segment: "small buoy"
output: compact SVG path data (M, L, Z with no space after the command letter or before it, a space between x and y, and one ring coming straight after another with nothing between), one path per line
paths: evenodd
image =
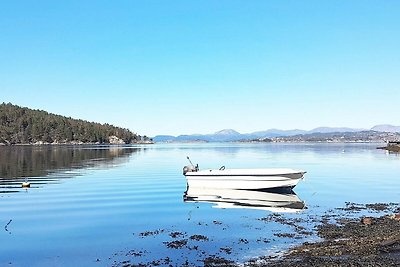
M30 183L28 182L28 178L25 178L24 182L22 183L22 187L26 187L24 188L29 187L30 187Z

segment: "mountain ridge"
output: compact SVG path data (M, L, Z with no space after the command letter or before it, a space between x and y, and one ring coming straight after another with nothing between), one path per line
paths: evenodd
M396 126L388 124L382 124L371 127L370 129L342 127L319 127L309 130L294 129L288 130L284 130L272 128L264 131L258 131L250 133L240 133L233 129L225 129L218 131L213 134L189 134L176 136L170 135L158 135L152 138L156 142L188 142L193 141L216 142L224 142L257 139L268 138L285 137L302 135L313 134L349 133L353 133L369 131L395 133L400 131L400 126Z
M400 126L395 126L388 124L379 124L381 125L377 125L371 128L371 130L382 132L400 132Z

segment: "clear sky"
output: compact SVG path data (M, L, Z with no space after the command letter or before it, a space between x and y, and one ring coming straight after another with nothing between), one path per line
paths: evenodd
M275 128L288 129L299 128L308 130L320 126L341 126L365 128L384 123L400 125L400 1L369 0L301 1L268 0L252 1L247 0L157 1L71 1L30 1L0 1L0 102L7 102L77 118L125 127L142 135L210 133L226 128L232 128L243 133Z

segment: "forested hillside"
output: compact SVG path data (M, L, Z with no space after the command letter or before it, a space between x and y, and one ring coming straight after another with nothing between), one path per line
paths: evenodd
M93 143L103 144L112 143L128 144L148 141L148 137L142 137L126 129L107 124L103 124L74 119L49 113L45 111L31 109L10 104L4 103L0 105L0 144L26 144L49 143L58 144Z

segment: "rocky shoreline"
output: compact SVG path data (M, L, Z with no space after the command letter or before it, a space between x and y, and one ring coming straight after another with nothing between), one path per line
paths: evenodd
M154 144L154 142L149 140L145 140L147 141L139 141L130 143L120 142L119 141L115 142L100 143L98 142L92 143L94 142L83 142L79 141L63 142L50 142L52 143L40 141L32 143L20 143L14 144L4 143L0 143L0 146L48 146L46 145L55 146L69 146L67 145L76 146L86 145L91 146L99 146L105 145L103 146L112 145L125 145L146 144Z
M400 152L400 145L398 144L390 144L385 148L389 151L394 152Z
M322 241L310 243L306 242L299 246L292 248L280 259L262 258L252 264L245 264L245 266L331 266L399 266L400 262L400 213L376 217L365 216L360 218L338 218L334 223L326 222L317 227L317 232L319 237L323 238Z
M148 252L140 249L134 249L127 252L123 252L126 257L124 261L114 261L113 266L131 267L135 266L196 266L217 267L228 266L232 267L291 266L368 266L400 266L400 203L384 203L366 204L346 203L345 207L337 208L320 215L310 216L306 218L294 218L276 213L258 219L266 223L279 223L293 228L293 233L278 233L273 235L278 238L290 238L294 240L302 239L306 242L291 248L286 252L253 258L244 262L238 262L228 258L235 248L229 247L220 248L220 253L209 254L190 244L194 242L212 242L212 238L202 235L186 236L187 234L178 230L173 231L162 229L155 231L147 231L136 235L143 238L166 235L174 240L162 244L175 251L180 250L184 253L185 249L197 250L202 259L197 260L199 264L195 265L191 263L181 264L168 257L160 259L150 259ZM245 247L250 241L244 235L240 240L241 246ZM318 241L311 242L310 236L318 236ZM302 225L311 225L311 232ZM212 222L216 223L223 224L223 222ZM263 240L271 238L267 236Z
M398 142L394 142L396 143L388 143L386 147L378 147L378 149L382 149L386 150L390 152L400 152L400 143Z

